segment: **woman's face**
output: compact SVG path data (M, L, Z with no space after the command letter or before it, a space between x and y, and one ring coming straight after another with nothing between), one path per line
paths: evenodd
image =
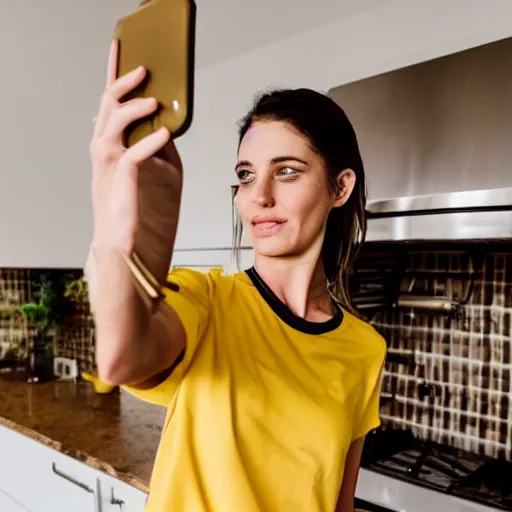
M328 215L332 208L340 206L346 202L354 186L355 176L352 170L344 170L339 177L340 192L336 193L329 189L324 161L311 147L308 140L288 124L278 121L260 121L253 124L244 136L239 149L236 171L240 186L236 196L236 205L245 230L250 233L254 249L257 255L273 257L298 257L309 252L314 247L321 249Z

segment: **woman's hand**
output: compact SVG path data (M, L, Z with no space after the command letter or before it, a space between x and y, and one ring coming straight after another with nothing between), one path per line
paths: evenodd
M123 98L142 82L146 74L145 68L138 68L117 79L118 41L113 41L109 56L106 88L103 94L90 145L92 164L92 197L94 220L93 249L99 259L102 252L121 252L128 254L134 249L148 268L160 282L165 280L170 264L178 218L182 183L182 167L180 158L168 131L164 127L146 137L127 149L124 143L124 132L131 123L154 113L158 105L154 98L136 98L123 102Z

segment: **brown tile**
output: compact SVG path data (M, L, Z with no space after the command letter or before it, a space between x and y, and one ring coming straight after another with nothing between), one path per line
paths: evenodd
M512 404L509 364L512 359L512 252L501 251L484 255L481 269L475 257L475 269L481 271L480 277L475 279L465 317L459 320L420 311L383 314L379 317L392 347L412 347L431 355L427 357L419 356L414 374L415 381L434 379L439 384L441 396L436 399L440 409L431 422L426 403L416 408L410 404L394 405L390 408L394 417L393 422L404 427L403 418L414 423L412 427L420 436L424 435L423 425L434 424L428 436L441 439L453 445L464 443L456 433L462 433L482 439L472 443L471 450L493 456L505 455L511 459L512 453L506 442L512 431L501 419L510 417ZM447 295L462 300L468 288L468 279L441 273L468 271L471 267L471 247L469 243L464 251L432 250L412 250L406 259L407 271L424 273L415 280L415 291L437 295ZM408 374L408 368L392 368L389 381L404 399L417 396L415 382L399 376ZM440 428L449 429L450 435L439 433ZM491 445L484 440L492 440L502 445Z

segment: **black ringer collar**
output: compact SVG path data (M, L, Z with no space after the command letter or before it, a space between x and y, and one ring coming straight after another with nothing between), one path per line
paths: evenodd
M262 297L283 322L295 329L306 334L318 335L327 333L334 330L340 326L343 320L343 313L340 307L333 301L335 314L332 318L324 322L312 322L304 319L294 314L275 294L266 284L257 272L255 268L251 267L246 273Z

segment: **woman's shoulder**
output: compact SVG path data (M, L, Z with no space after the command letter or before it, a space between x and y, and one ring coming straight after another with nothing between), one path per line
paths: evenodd
M371 359L375 360L376 362L383 361L386 355L387 349L387 343L383 336L370 323L355 315L345 310L344 311L344 322L346 322L345 331L348 336L352 337L357 341L357 345L361 351Z

